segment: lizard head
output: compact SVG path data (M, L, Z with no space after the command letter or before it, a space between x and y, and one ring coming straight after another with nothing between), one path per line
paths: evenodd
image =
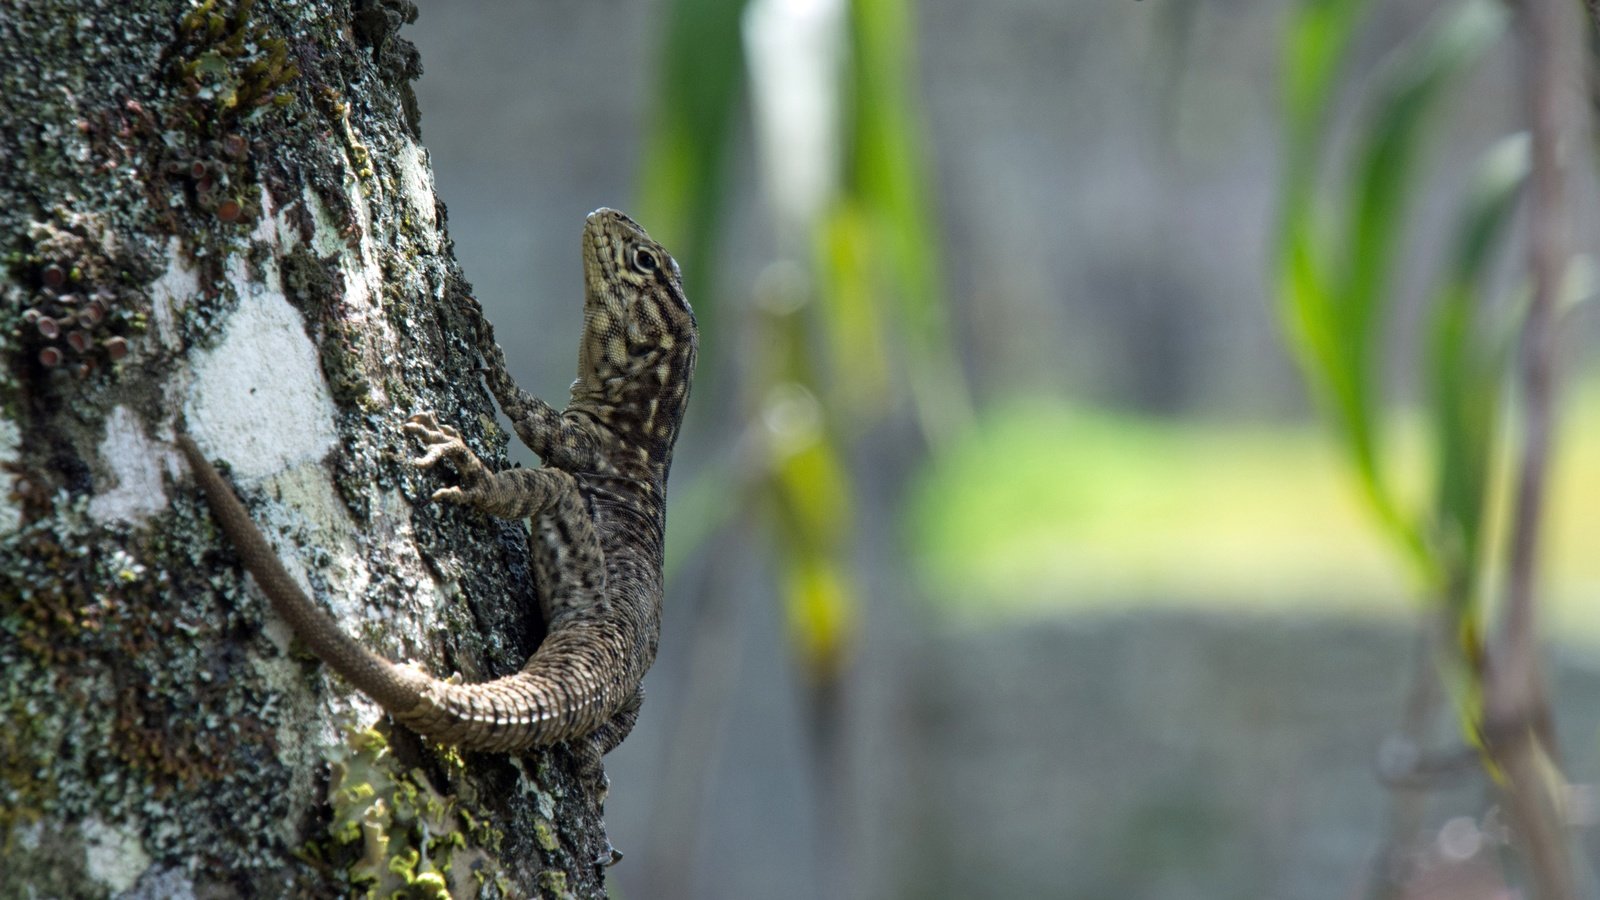
M572 388L572 403L607 426L624 441L647 451L653 459L668 461L687 400L697 351L697 324L683 292L678 264L635 221L618 211L602 208L588 215L583 234L585 277L584 331L580 347L578 377Z

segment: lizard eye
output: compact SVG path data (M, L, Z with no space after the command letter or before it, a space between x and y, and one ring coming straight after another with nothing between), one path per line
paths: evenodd
M655 272L659 267L659 263L655 254L648 249L641 247L634 249L632 261L635 268L639 271L646 274Z

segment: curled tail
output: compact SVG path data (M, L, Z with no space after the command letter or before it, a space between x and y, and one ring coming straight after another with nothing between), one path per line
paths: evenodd
M206 497L215 518L272 605L316 656L408 727L429 738L471 750L517 752L583 736L598 730L627 699L631 689L583 675L600 670L592 664L593 639L574 634L552 634L519 673L484 683L463 685L440 680L414 667L397 664L363 647L307 596L295 582L227 482L186 434L178 433L177 441Z

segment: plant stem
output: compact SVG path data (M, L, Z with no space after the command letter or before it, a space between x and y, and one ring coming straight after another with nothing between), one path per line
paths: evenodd
M1521 369L1522 449L1513 510L1507 597L1485 675L1485 725L1488 749L1502 776L1502 795L1536 895L1544 900L1566 900L1577 896L1564 812L1565 781L1557 765L1547 697L1540 672L1537 638L1537 568L1554 414L1555 371L1555 309L1568 256L1567 211L1564 200L1566 174L1562 151L1563 138L1576 133L1571 120L1579 110L1566 87L1583 83L1577 39L1583 31L1567 20L1573 6L1566 0L1523 0L1520 6L1524 57L1525 104L1531 119L1531 188L1527 258L1534 292L1525 323L1520 357Z

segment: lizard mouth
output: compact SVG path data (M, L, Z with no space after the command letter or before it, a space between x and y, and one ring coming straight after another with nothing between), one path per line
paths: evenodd
M622 287L624 256L634 234L642 235L643 231L626 215L608 208L600 208L590 213L586 219L583 236L583 258L585 270L584 333L579 352L579 379L592 375L615 353L612 347L614 337L626 331L628 292Z
M650 241L647 234L632 218L616 210L602 207L591 212L586 218L583 240L587 307L609 308L614 314L620 315L622 311L615 287L621 281L628 264L625 257L634 244Z
M624 263L622 257L631 234L641 236L645 233L631 218L615 210L602 207L591 212L586 219L584 231L584 255L586 285L591 302L599 298L594 295L611 293L604 287L613 282Z

